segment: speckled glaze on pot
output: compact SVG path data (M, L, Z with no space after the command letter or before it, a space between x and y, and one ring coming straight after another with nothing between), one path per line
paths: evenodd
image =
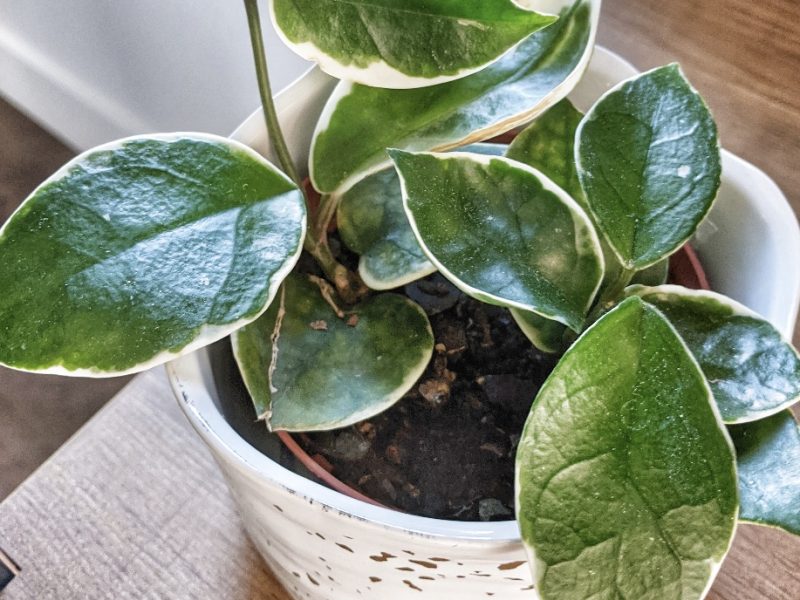
M167 370L182 409L214 454L239 505L247 531L280 580L296 599L347 600L358 598L475 600L493 597L512 600L533 597L530 574L515 522L471 523L436 520L400 513L354 500L286 470L247 443L225 419L220 408L220 393L211 373L208 351L204 349L167 365ZM723 151L723 181L719 200L693 240L714 289L742 302L771 320L781 331L791 337L800 300L800 277L795 260L800 254L800 234L795 217L778 188L761 170ZM279 96L278 108L296 163L306 165L309 142L319 113L335 82L314 68ZM636 72L626 61L598 47L583 80L569 98L584 111L606 90ZM234 134L235 138L271 156L261 114L257 111Z

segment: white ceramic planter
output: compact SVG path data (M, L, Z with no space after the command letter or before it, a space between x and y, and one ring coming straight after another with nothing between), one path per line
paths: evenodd
M170 364L167 369L181 407L215 456L238 503L247 531L280 580L296 598L348 600L359 597L399 600L419 597L466 600L495 596L504 600L531 598L531 579L515 522L475 523L443 521L399 513L353 500L285 469L248 443L228 422L222 408L227 382L212 373L211 350L204 349ZM800 299L800 269L796 266L800 250L800 233L796 219L781 192L762 171L726 152L724 156L723 184L718 201L694 241L715 290L728 294L765 316L791 338ZM305 165L311 136L318 116L335 82L317 70L311 70L279 96L278 107L288 140L298 165ZM583 111L608 88L636 72L628 63L604 49L597 49L586 76L570 98ZM266 133L259 110L234 133L233 137L270 156Z

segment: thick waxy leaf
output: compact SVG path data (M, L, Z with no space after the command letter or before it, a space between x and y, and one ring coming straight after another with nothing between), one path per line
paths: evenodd
M563 323L550 319L529 311L511 308L510 312L515 321L526 336L536 348L545 353L556 354L563 350L564 336L568 328Z
M324 297L318 285L303 275L291 275L281 288L278 298L264 315L232 336L234 353L244 380L260 418L265 418L272 430L305 431L335 429L363 420L388 408L403 396L422 374L433 354L433 335L426 316L420 307L405 297L394 294L376 295L354 307L342 318L338 318L329 302L336 300Z
M539 117L514 140L506 152L507 157L538 169L573 197L586 212L589 219L593 219L578 179L574 152L576 131L583 115L565 98ZM513 309L511 313L523 331L536 347L545 352L554 353L561 351L565 327L559 323L529 312ZM604 280L601 289L619 278L622 267L615 253L605 240L601 239L605 266ZM636 281L648 285L658 285L665 282L669 263L665 260L636 275Z
M781 528L796 535L800 535L800 430L791 412L786 410L760 421L730 427L730 433L736 448L739 478L740 510L740 520L756 524Z
M505 158L463 153L443 154L414 154L393 150L392 155L401 178L405 210L420 245L441 273L466 293L482 301L529 311L557 320L578 332L602 277L603 267L599 241L583 210L562 190L535 169Z
M517 511L523 540L531 557L536 588L543 599L634 598L660 600L702 599L731 543L737 516L737 482L733 448L713 404L711 392L696 362L673 328L658 311L637 298L629 298L598 321L566 353L539 392L524 429L517 455Z
M318 62L322 70L338 78L381 88L417 88L441 83L466 76L488 65L524 38L554 22L556 17L522 9L510 0L347 0L271 0L272 14L276 29L286 43L304 58Z
M206 134L174 134L124 139L78 156L36 189L0 232L0 362L16 368L72 375L106 376L142 370L222 338L262 314L301 252L306 220L304 200L296 186L264 159L242 144Z
M711 292L691 290L678 286L667 285L650 288L634 286L626 292L637 295L663 312L682 336L702 368L711 386L722 416L726 423L740 423L764 418L782 410L800 399L800 357L791 344L771 324L749 309L725 296Z
M360 255L358 271L362 279L370 288L378 290L392 289L432 273L437 269L428 260L418 244L404 212L399 177L394 169L387 169L364 178L343 195L337 211L337 223L342 239L349 248Z
M569 100L565 99L549 109L521 132L509 146L505 156L509 158L530 165L545 174L557 185L567 192L583 207L588 209L578 177L575 161L575 134L583 114L575 108Z
M704 102L686 80L676 64L654 70L622 83L602 97L583 119L578 131L577 156L580 181L600 229L623 263L630 269L642 269L659 261L678 249L689 239L715 199L720 184L721 162L716 126Z
M564 350L566 326L558 322L527 311L511 308L510 312L522 331L539 350L546 353L555 354ZM666 259L646 269L635 274L631 283L645 285L661 285L666 281L668 274L669 260ZM605 251L609 247L601 241L601 245L604 249L604 256L608 261L609 255ZM611 259L619 270L620 265L612 253ZM608 280L607 276L604 281Z
M323 192L345 190L365 175L389 165L386 148L395 147L410 150L446 150L491 137L525 123L564 97L575 85L589 63L599 10L599 0L578 0L556 23L531 36L492 65L477 73L453 82L416 90L385 90L343 82L335 89L320 118L311 151L310 172L315 188Z
M361 255L359 262L359 275L370 288L378 290L392 289L411 282L436 271L419 246L404 211L399 178L394 168L388 168L363 179L342 195L337 212L337 222L342 239L351 250ZM506 146L497 144L473 144L464 150L498 156L505 152Z
M593 219L578 179L574 155L575 133L583 116L569 100L565 99L549 109L518 135L510 145L506 153L508 158L524 163L542 172L572 197L586 211L588 218ZM511 313L523 332L539 350L549 353L557 353L563 350L563 338L566 328L563 324L527 311L512 309ZM600 239L604 260L604 282L614 280L620 269L616 256L605 241Z

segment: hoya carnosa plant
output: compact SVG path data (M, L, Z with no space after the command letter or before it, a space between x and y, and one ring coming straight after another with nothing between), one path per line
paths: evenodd
M320 117L312 143L309 173L315 189L327 194L340 194L368 174L391 166L386 148L400 148L411 151L446 150L487 139L526 123L566 96L574 88L587 66L592 52L600 10L600 0L548 1L549 6L561 5L559 20L525 40L488 67L468 77L436 86L407 90L390 90L341 81L334 90Z
M434 340L425 311L395 288L437 271L473 298L509 309L525 334L540 350L564 355L534 401L517 453L517 515L540 597L556 600L621 597L692 600L706 595L740 520L800 533L800 432L788 408L800 397L800 357L770 323L729 297L665 284L669 257L689 240L717 197L721 167L716 127L702 99L673 64L616 85L583 116L565 99L589 63L597 25L600 0L481 0L271 1L273 21L288 44L342 79L322 112L310 150L309 176L321 199L313 204L283 139L270 92L256 0L245 0L268 132L283 172L244 146L216 136L183 133L127 138L92 150L73 160L34 191L0 231L0 363L22 370L103 377L142 370L231 335L236 360L259 417L273 430L308 431L341 427L372 416L397 402L419 378L431 358ZM337 262L327 237L335 215L341 238L360 257L358 275ZM485 141L527 124L509 147ZM297 266L303 250L316 260L317 268Z

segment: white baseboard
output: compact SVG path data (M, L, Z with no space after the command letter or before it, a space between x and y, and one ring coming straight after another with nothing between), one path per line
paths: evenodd
M11 31L0 25L0 94L71 147L78 151L118 138L155 129L147 122L101 92L72 75L68 70L40 52Z

